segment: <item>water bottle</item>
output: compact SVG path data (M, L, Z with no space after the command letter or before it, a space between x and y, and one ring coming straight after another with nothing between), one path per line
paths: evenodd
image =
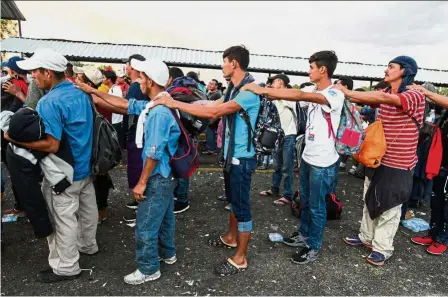
M430 123L434 123L435 121L435 110L433 109L431 109L425 120L426 122Z
M279 233L269 233L269 238L271 241L272 242L282 242L283 240L283 235Z

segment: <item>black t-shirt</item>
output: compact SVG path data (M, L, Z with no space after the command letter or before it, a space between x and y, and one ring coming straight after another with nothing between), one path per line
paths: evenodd
M442 159L442 167L447 168L448 168L448 111L446 112L445 113L444 120L443 120L441 125L442 141L443 148L442 153L443 154Z

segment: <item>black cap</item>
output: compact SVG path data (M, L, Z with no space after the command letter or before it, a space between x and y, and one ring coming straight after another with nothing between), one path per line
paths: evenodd
M267 79L271 82L272 82L276 79L281 79L284 83L286 87L290 82L289 77L287 75L283 74L278 74L276 75Z

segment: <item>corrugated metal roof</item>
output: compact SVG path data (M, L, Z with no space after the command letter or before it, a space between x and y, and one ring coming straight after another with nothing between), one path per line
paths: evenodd
M56 50L71 60L113 63L121 63L133 54L140 54L148 58L155 58L160 59L171 65L201 68L220 69L222 61L222 52L158 46L100 43L52 39L18 38L14 37L1 41L1 50L7 52L15 52L27 54L32 54L37 48L46 47ZM307 76L309 66L307 58L255 54L251 54L249 71L255 72L274 73L284 72L289 75ZM339 62L334 77L349 76L357 80L378 81L383 78L386 65L377 65L348 62ZM416 77L419 82L430 82L438 86L448 86L448 70L441 70L420 68Z
M26 19L18 8L14 1L7 1L3 0L2 2L1 0L1 19L10 20L15 20L26 21Z

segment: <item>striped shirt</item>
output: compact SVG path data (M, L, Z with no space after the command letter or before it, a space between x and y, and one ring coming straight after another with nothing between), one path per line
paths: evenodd
M389 167L408 170L414 168L418 160L416 152L419 137L419 133L416 124L412 119L413 117L419 124L422 128L425 106L425 96L420 92L413 90L408 90L404 92L396 95L400 98L402 106L398 107L386 104L381 104L377 118L382 120L387 147L386 152L382 160L382 164Z

